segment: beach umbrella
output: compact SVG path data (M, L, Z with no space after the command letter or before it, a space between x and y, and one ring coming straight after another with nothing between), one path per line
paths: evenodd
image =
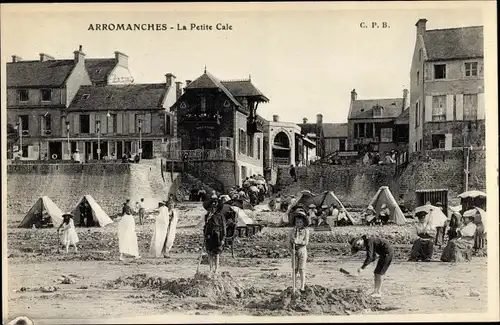
M467 191L458 195L458 197L463 199L464 198L473 198L482 197L486 198L486 193L485 193L481 191L475 190L471 190L473 191Z

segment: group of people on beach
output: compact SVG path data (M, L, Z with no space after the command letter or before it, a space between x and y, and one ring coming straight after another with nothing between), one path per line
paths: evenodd
M161 257L168 258L169 254L174 242L178 218L178 213L175 207L175 201L172 196L166 201L159 202L158 207L158 213L155 217L155 222L149 250L149 255L156 258ZM144 198L137 203L135 211L131 206L129 199L123 204L121 216L118 226L119 259L123 261L125 256L130 256L137 259L141 258L139 251L136 229L135 215L137 215L141 226L144 222L145 214ZM69 247L73 246L76 252L78 252L77 245L79 239L73 219L75 217L70 213L62 214L63 220L57 230L60 237L60 241L65 247L67 254L69 251Z

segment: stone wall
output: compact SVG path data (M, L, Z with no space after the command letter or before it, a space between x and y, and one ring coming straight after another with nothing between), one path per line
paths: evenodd
M384 185L389 186L397 201L400 194L404 195L404 199L411 205L415 200L415 190L422 189L449 189L448 201L452 204L460 204L456 196L465 190L464 163L464 153L460 150L451 151L430 151L425 154L412 154L410 164L403 170L398 170L394 165L366 166L349 166L327 165L321 166L315 165L297 168L298 182L292 182L288 168L279 168L277 184L286 194L296 194L302 190L310 190L315 193L327 190L332 190L346 206L366 206L379 187ZM469 190L477 189L482 191L486 191L486 170L485 166L486 156L485 151L471 151L469 161Z
M193 161L192 164L197 168L201 170L205 173L218 180L224 185L224 189L226 190L234 186L235 186L235 163L228 161ZM210 184L210 180L207 180L200 178L201 181L207 183L205 184ZM188 174L190 171L188 169Z
M71 211L82 196L88 194L92 195L97 202L109 215L113 215L121 211L122 203L129 197L133 203L144 196L148 208L156 206L158 200L167 198L169 193L174 191L179 185L180 177L176 174L165 173L163 181L160 169L156 162L152 161L150 165L146 164L81 164L12 164L7 166L7 212L9 220L20 220L38 198L45 195L49 197L64 211Z

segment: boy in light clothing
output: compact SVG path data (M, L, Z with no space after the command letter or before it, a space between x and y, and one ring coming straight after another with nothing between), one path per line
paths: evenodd
M292 217L293 218L292 222L294 226L290 231L287 244L292 254L295 252L295 268L293 271L300 276L300 290L303 291L305 290L305 276L307 256L307 247L309 240L309 229L306 228L309 225L309 221L305 212L301 211L297 211Z

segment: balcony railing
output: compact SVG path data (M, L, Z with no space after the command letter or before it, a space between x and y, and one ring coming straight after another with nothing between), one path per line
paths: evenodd
M206 149L184 150L168 150L163 152L163 157L168 160L189 161L199 161L222 160L234 160L234 151L228 148L218 148L216 149Z
M290 158L273 157L273 165L276 166L286 166L290 165Z

